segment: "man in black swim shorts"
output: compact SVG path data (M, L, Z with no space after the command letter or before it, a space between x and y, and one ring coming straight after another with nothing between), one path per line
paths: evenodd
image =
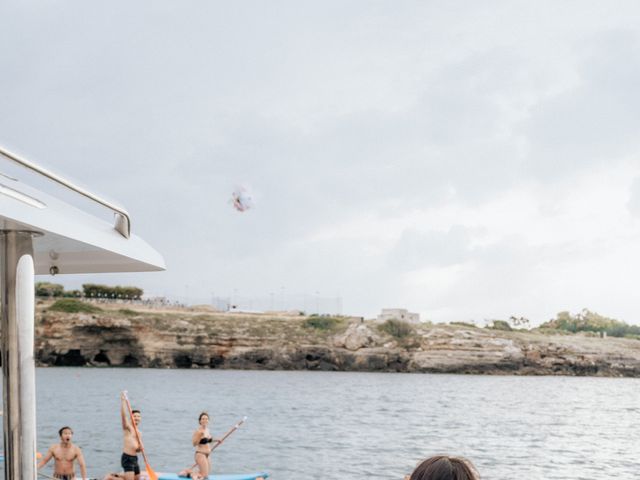
M136 479L137 479L140 473L140 469L137 456L134 456L123 453L121 457L121 465L125 473L129 472L133 472Z
M124 392L121 395L121 416L123 432L123 453L121 459L121 465L124 471L124 480L139 480L140 474L140 469L137 454L140 450L140 446L141 434L138 430L136 435L136 430L141 420L141 414L139 410L132 410L132 415L135 426L131 424L129 417L126 396Z

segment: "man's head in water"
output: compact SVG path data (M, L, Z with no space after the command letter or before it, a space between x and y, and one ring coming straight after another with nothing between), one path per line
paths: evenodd
M62 444L70 444L73 436L73 432L71 428L69 426L65 426L61 428L60 427L59 432L58 431L61 441Z
M133 420L136 426L139 425L139 424L141 420L141 414L140 410L135 409L137 410L132 410L132 414Z
M463 458L443 455L439 455L427 459L418 465L411 475L409 480L479 480L479 476L475 468L471 462Z
M209 416L207 412L202 412L199 416L199 424L203 426L207 426L209 422Z

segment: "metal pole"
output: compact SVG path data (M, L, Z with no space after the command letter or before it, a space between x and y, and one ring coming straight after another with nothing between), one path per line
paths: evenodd
M2 314L1 326L2 334L1 345L2 351L4 426L5 480L36 480L36 409L35 386L34 337L34 287L33 232L11 231L0 232L0 291Z

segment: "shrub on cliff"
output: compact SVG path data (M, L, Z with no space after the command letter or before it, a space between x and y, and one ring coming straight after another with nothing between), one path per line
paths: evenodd
M320 330L330 330L335 328L341 323L341 319L335 317L325 316L319 316L313 315L303 321L303 326L307 328L312 328Z
M95 313L103 310L98 307L75 299L69 298L64 298L57 301L48 309L52 311L57 311L69 313Z
M500 320L493 320L488 326L487 324L487 328L496 330L507 331L512 331L512 328L508 321Z
M414 329L412 325L407 322L395 319L390 319L378 325L378 329L382 332L386 333L396 338L404 338L409 336L414 333Z

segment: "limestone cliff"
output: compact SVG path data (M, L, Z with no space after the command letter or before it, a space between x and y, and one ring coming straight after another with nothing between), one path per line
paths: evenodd
M312 370L460 373L562 375L640 376L640 340L592 337L579 335L549 335L537 332L508 332L453 325L418 326L408 337L396 338L380 331L374 323L346 318L328 328L314 328L301 316L279 316L217 313L191 310L162 311L121 309L116 306L101 306L102 310L92 313L68 313L52 311L50 302L38 302L36 324L36 355L39 365L76 366L135 366L139 367Z

